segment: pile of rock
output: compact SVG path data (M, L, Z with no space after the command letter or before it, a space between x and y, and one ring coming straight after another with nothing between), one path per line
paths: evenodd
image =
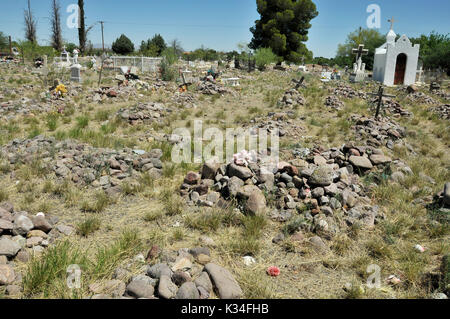
M342 227L359 223L368 226L373 226L378 213L378 207L372 206L365 187L360 181L360 175L372 170L384 168L385 164L389 164L392 160L379 149L367 146L356 146L352 144L347 144L340 148L333 148L326 150L319 148L315 148L303 159L297 158L289 162L280 162L271 170L255 162L251 162L246 166L237 164L233 161L226 166L210 160L204 164L200 173L189 172L186 176L180 190L180 194L184 196L189 205L194 205L210 207L225 207L230 204L229 200L236 199L242 212L250 214L263 213L268 212L266 196L269 196L275 204L276 208L270 212L271 218L284 223L294 218L303 220L298 223L310 231L320 230L335 233Z
M344 103L335 95L330 95L332 96L328 96L325 101L325 106L338 110L340 110L344 107Z
M223 299L238 299L242 297L243 293L238 283L228 270L216 264L211 262L210 249L206 247L187 248L176 251L160 251L159 247L153 245L148 254L146 261L153 264L147 266L145 273L133 276L130 280L126 280L130 273L127 269L121 268L116 269L113 279L105 283L94 283L88 287L93 294L92 299L124 298L169 299L205 299L217 297ZM144 259L143 254L139 258Z
M269 134L277 129L280 137L285 136L296 137L300 137L304 133L306 129L301 126L296 124L293 118L295 118L295 113L292 111L288 111L286 112L269 112L266 117L258 117L250 120L250 125L244 125L244 128L250 128L250 135L257 135L260 129L266 129Z
M169 108L166 108L164 104L152 102L148 103L140 103L130 108L121 108L116 114L120 119L127 121L131 124L145 123L156 122L161 122L165 115L173 111Z
M43 213L39 213L34 216L22 211L15 211L13 205L5 202L0 204L0 286L6 286L6 293L9 295L19 295L21 291L21 274L15 272L14 265L18 262L27 263L31 256L40 254L53 242L55 238L64 235L70 235L75 231L72 227L61 224L57 226L58 218L46 218Z
M365 99L367 98L367 94L365 92L361 91L357 91L352 88L352 87L345 84L339 82L336 88L332 89L330 89L330 94L340 96L346 98L360 98Z
M394 121L386 117L379 117L378 120L354 114L348 119L356 124L351 127L355 130L357 139L365 141L369 145L376 147L383 145L390 149L392 149L397 141L403 138L406 133L406 129Z
M198 84L198 91L201 93L209 95L223 94L227 93L231 93L230 89L227 88L216 83L215 83L208 81L203 81Z
M431 93L437 96L446 100L450 100L450 93L448 93L442 90L433 90Z
M60 179L70 179L75 183L108 189L116 189L120 191L120 182L137 176L139 172L147 172L155 178L161 177L163 165L161 161L162 151L158 149L154 149L149 152L128 149L118 150L95 148L87 144L81 144L73 140L58 141L51 137L38 136L32 139L20 140L16 139L0 149L0 157L7 159L10 164L23 163L30 163L35 160L40 160L48 172L52 172Z
M429 111L436 113L442 119L450 120L450 106L449 104L445 104L445 105L438 106L430 108Z
M387 114L387 115L411 117L413 116L413 114L402 107L399 103L394 100L390 98L382 98L382 107L381 112L383 112ZM377 97L371 100L372 105L376 106L378 104L379 98Z
M38 114L49 112L55 109L49 104L38 103L27 98L23 97L18 101L9 101L0 103L0 118L4 118L9 120L17 116L23 115Z
M172 99L171 99L173 103L179 106L182 106L186 108L196 108L196 99L193 94L186 92L176 92L172 97Z
M302 94L297 90L293 88L286 91L279 101L279 105L284 108L285 107L302 106L306 104L306 101Z
M408 94L406 98L414 102L424 104L431 105L438 104L438 102L431 97L422 92L415 92L411 94Z

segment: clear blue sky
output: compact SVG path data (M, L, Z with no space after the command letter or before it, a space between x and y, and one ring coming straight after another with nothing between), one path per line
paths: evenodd
M252 36L249 29L259 17L256 8L256 0L85 0L85 8L88 26L100 20L105 20L105 41L108 46L123 32L138 46L142 40L152 37L154 33L159 33L168 41L177 38L187 51L203 46L219 50L234 50L238 42L249 42ZM308 48L317 56L332 57L336 54L337 45L344 42L347 34L361 26L365 27L368 14L365 10L369 4L378 4L381 9L381 32L386 33L389 28L388 18L394 16L397 21L394 26L395 32L413 37L422 34L428 34L434 30L440 33L450 33L450 20L448 16L450 9L450 1L445 0L314 0L320 15L313 20L309 35ZM12 36L14 40L24 39L23 11L26 7L27 0L0 0L0 31ZM50 37L50 25L49 21L51 0L31 0L33 12L38 19L38 39L41 44L47 44ZM67 28L65 22L69 15L66 11L67 5L78 2L75 0L60 0L63 20L63 36L66 41L77 43L77 30ZM97 47L101 42L100 25L96 25L88 37Z

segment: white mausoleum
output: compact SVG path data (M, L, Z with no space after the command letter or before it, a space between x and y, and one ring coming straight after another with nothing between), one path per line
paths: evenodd
M392 28L387 35L387 42L380 47L376 49L375 54L373 72L373 79L382 83L387 86L400 85L410 85L415 83L416 79L420 45L418 44L412 45L412 44L406 35L402 35L396 42L396 35Z

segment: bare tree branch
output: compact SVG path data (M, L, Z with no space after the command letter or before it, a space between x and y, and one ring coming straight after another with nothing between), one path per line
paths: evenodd
M24 11L25 31L25 38L29 41L33 43L37 43L36 31L37 27L37 23L32 14L31 9L30 0L28 0L28 10Z
M53 48L59 51L63 50L62 49L63 43L62 35L61 22L60 5L58 0L53 0L52 5L52 10L51 15L52 19L51 23L52 27L52 38L51 40Z

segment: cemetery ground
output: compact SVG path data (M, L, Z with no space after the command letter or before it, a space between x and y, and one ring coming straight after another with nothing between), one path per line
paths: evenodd
M70 140L100 149L162 150L160 175L139 170L117 183L119 187L111 191L96 184L79 183L52 170L55 163L43 161L38 157L12 163L6 156L0 157L0 203L12 203L15 212L26 211L32 216L41 211L57 225L65 225L74 231L54 237L43 252L31 251L28 260L9 260L16 274L16 280L10 283L16 290L0 285L0 296L6 298L84 298L103 293L92 284L108 284L114 278L127 284L132 276L142 274L148 263L156 263L156 253L147 258L149 250L159 251L160 258L180 249L205 246L210 247L210 261L229 270L241 288L243 298L430 298L435 291L444 292L443 257L449 254L448 212L430 204L450 179L450 133L448 120L429 110L431 106L408 98L407 91L389 87L385 92L396 96L395 100L413 116L385 115L406 129L405 134L392 146L376 146L394 161L401 160L411 169L396 181L390 178L389 168L360 176L361 186L369 189L366 195L384 218L377 219L373 227L365 227L357 223L341 227L334 233L296 229L293 219L283 222L270 218L270 212L276 209L276 201L266 194L267 210L255 215L241 214L231 201L226 208L190 206L179 192L187 173L201 171L202 164L173 164L170 159L171 143L168 137L178 127L192 128L194 119L202 119L204 128L248 127L260 124L280 125L285 134L280 137L281 161L295 160L295 149L320 147L324 150L346 144L365 145L367 140L359 138L352 115L374 118L375 110L367 98L337 96L343 104L337 109L325 105L325 100L338 85L335 81L323 83L318 75L276 70L250 73L233 71L241 79L239 87L230 88L230 93L211 95L200 94L192 84L185 94L193 95L195 106L176 105L173 99L179 90L173 82L159 89L135 88L124 96L118 88L116 97L105 97L93 102L98 76L91 70L83 72L83 84L65 84L68 92L63 100L55 101L42 95L54 84L32 73L28 67L18 66L0 66L2 87L0 103L11 101L15 107L0 115L0 148L25 139L54 138L56 142ZM121 117L119 110L140 104L161 103L165 108L151 121L128 121ZM305 87L297 90L305 99L304 105L283 106L279 102L285 92L295 86L291 79L298 79L305 74ZM67 287L67 266L77 264L82 268L81 289ZM375 264L381 268L381 288L367 288L368 266ZM341 81L356 92L373 93L379 87L373 82L353 84ZM114 72L104 71L102 85L117 88ZM437 106L448 104L444 97L430 93L426 87L419 87L420 91L433 98ZM33 104L48 104L49 107L22 113L20 109ZM265 272L270 265L280 268L280 275L272 277ZM309 238L320 235L323 249L311 245ZM252 256L256 263L245 265L243 256ZM343 215L337 210L333 218L342 221ZM417 251L416 244L425 247L423 252ZM400 279L398 283L392 280L391 274ZM273 113L283 119L276 122ZM126 269L119 277L117 269ZM217 291L210 296L217 299Z

